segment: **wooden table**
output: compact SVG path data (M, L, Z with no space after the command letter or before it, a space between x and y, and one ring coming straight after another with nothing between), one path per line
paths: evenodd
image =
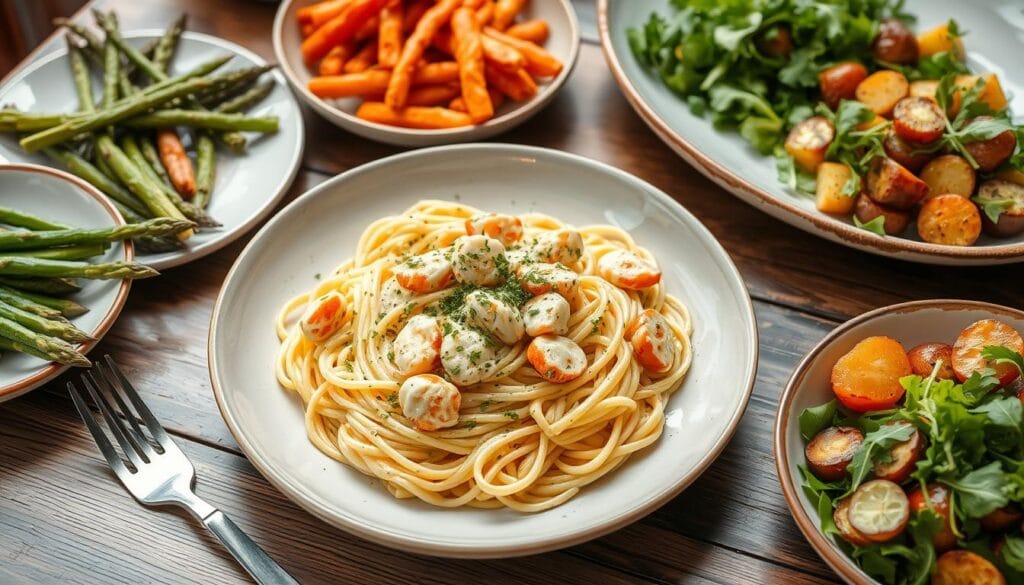
M566 550L514 560L466 561L419 557L375 545L328 526L301 510L269 485L242 455L215 407L207 370L206 341L210 315L220 284L249 236L213 255L134 286L123 314L94 354L113 353L127 368L149 404L198 467L198 493L223 510L303 583L464 582L580 583L824 583L837 579L799 534L780 492L772 461L771 428L780 391L799 358L839 322L879 306L907 300L939 297L979 299L1020 306L1024 268L942 268L884 259L829 243L779 222L732 197L679 159L648 130L618 91L594 38L589 2L579 2L584 22L591 21L577 68L564 91L537 118L499 139L578 153L617 166L661 188L698 216L729 251L749 285L760 328L760 364L754 393L735 438L709 470L684 493L642 521L603 538ZM180 512L143 509L116 482L73 410L61 378L38 391L0 406L0 582L244 582L247 577L212 538ZM190 13L190 28L232 40L272 60L270 33L275 5L242 0L113 0L99 3L118 10L124 28L161 26L183 9ZM302 168L286 200L347 169L399 151L346 134L306 110L307 146ZM51 37L42 50L58 46Z

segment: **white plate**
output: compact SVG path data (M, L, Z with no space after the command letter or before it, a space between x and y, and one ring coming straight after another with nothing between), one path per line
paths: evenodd
M555 95L565 83L576 64L580 43L579 27L575 12L569 0L543 0L528 3L523 13L526 19L541 18L549 24L550 34L544 48L563 62L564 68L558 76L538 84L539 90L535 97L523 103L506 102L496 113L495 117L481 125L443 130L423 130L402 128L369 122L354 115L361 100L355 98L332 100L324 100L312 94L308 89L308 82L314 76L303 60L300 48L302 40L296 16L297 10L319 0L286 0L280 5L275 18L272 34L275 56L292 87L304 101L329 122L354 134L377 141L401 146L416 147L483 140L520 125L538 113Z
M64 172L34 165L0 164L0 205L36 215L56 222L84 228L97 228L123 224L121 217L101 193L80 179ZM89 312L71 320L77 327L99 339L106 333L122 309L130 287L130 280L94 280L80 279L83 288L69 298L89 308ZM35 357L15 352L4 352L0 359L0 403L25 393L47 382L66 370L67 366L49 363ZM130 244L116 243L102 256L91 259L93 263L133 260L134 254ZM78 350L86 354L97 342L80 345Z
M629 48L626 30L645 24L651 13L672 14L668 0L598 0L599 25L605 56L622 90L632 105L655 133L691 165L737 197L775 217L805 231L854 248L909 261L953 265L985 265L1018 262L1024 259L1024 235L1002 240L985 236L973 247L958 247L930 244L915 238L882 237L854 226L850 220L824 214L816 210L813 198L790 190L778 182L774 159L760 155L736 133L714 130L709 119L693 115L680 97L639 64ZM917 31L926 30L954 18L967 33L964 39L972 70L996 72L1004 89L1011 97L1010 106L1019 119L1024 113L1024 76L1017 60L1024 51L1024 19L1019 0L980 0L976 2L957 0L908 0L905 10L918 16Z
M456 557L508 557L559 548L602 535L635 520L669 500L698 477L728 442L743 412L752 388L757 361L757 333L751 303L742 279L723 248L691 214L651 185L602 163L551 150L499 144L474 144L428 149L390 157L350 171L320 185L285 208L254 237L228 275L214 311L209 343L211 378L220 410L241 448L260 471L290 498L325 521L368 539L408 551ZM329 271L353 254L361 231L377 218L398 213L421 198L455 199L478 208L514 214L537 210L574 224L609 223L629 231L659 258L668 290L693 311L695 357L681 388L668 402L665 435L653 446L560 507L532 516L507 510L439 509L417 501L393 499L379 483L325 456L307 440L300 401L276 383L274 365L278 344L272 323L282 303L315 284L314 274Z
M273 71L276 87L262 102L248 112L252 116L279 116L281 129L275 134L262 135L247 133L249 141L245 154L235 154L220 146L217 151L215 187L208 210L224 226L202 231L190 239L185 249L168 253L140 255L139 260L158 269L165 269L192 261L222 248L242 235L270 213L289 187L298 170L304 146L304 128L299 107L280 72ZM0 88L0 104L11 105L26 111L73 112L78 105L64 48L40 56L9 77ZM231 54L235 56L220 72L265 64L264 59L233 43L205 34L184 32L172 64L171 74L179 74L219 55ZM0 134L0 162L24 162L49 165L56 164L43 154L28 154L21 150L14 134ZM123 34L132 45L140 46L163 33L158 30L141 30ZM101 85L100 77L94 75L94 86L98 95Z

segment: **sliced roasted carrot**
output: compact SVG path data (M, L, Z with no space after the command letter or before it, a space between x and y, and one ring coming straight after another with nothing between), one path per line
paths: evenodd
M426 11L407 40L398 61L395 66L385 96L385 103L394 110L404 106L412 84L413 73L438 30L449 21L452 14L460 5L462 0L441 0Z
M499 31L503 31L511 25L515 19L517 15L524 7L526 0L497 0L494 10L494 14L492 22L492 26Z
M546 21L542 19L534 19L510 26L505 32L507 35L535 43L541 45L545 43L549 35L549 27Z
M485 74L487 82L513 101L520 102L528 100L535 96L538 90L537 84L525 69L520 69L515 72L507 72L488 64L485 68Z
M310 66L329 52L334 46L345 43L354 38L356 34L368 19L380 12L388 0L354 0L345 5L341 12L323 24L311 35L303 41L301 49L305 63Z
M400 0L393 0L381 11L378 38L378 54L377 61L382 68L392 69L398 62L404 40L404 2Z
M454 12L451 19L452 36L456 59L459 64L462 96L469 115L474 122L480 124L494 116L494 109L486 87L484 56L480 28L472 9L463 7Z
M156 134L156 141L161 160L174 187L183 198L191 200L196 190L195 174L191 163L176 131L172 128L158 130Z
M392 109L382 102L363 102L355 114L360 118L376 123L418 129L442 129L473 125L473 121L467 114L440 107L425 107L411 106L396 110Z
M952 360L957 379L962 382L968 379L972 374L989 368L993 369L1002 386L1006 386L1018 378L1019 372L1013 364L996 364L982 356L983 349L990 346L1003 346L1019 353L1024 353L1024 340L1014 328L1003 322L993 319L982 319L968 326L959 335L953 347Z
M858 343L847 353L840 358L833 367L831 377L832 390L841 403L852 411L861 412L890 408L902 398L904 390L900 383L900 378L913 373L904 348L899 342L889 337L876 336L867 338Z
M364 95L383 94L386 90L392 73L385 70L369 70L360 73L335 76L324 76L311 79L308 85L311 92L321 98L330 99ZM438 85L457 82L459 78L459 69L456 62L447 61L427 64L417 69L413 76L413 86Z
M540 77L551 77L556 76L561 72L563 65L560 60L537 44L505 34L491 27L483 29L486 35L511 47L520 53L527 60L526 69L530 74Z

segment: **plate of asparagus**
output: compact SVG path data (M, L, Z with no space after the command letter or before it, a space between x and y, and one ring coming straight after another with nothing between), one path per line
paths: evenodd
M70 366L89 366L86 354L113 324L124 303L132 280L156 276L158 271L134 260L134 241L160 246L161 240L180 239L196 226L187 219L160 217L127 224L106 197L82 179L44 166L0 163L0 343L0 402L39 386Z
M21 65L0 86L0 162L42 164L65 170L81 178L101 191L129 224L163 216L195 223L188 237L135 241L139 259L158 270L180 265L216 251L248 231L271 212L293 181L301 160L304 140L301 112L282 75L255 54L239 46L213 36L187 31L185 15L163 29L121 31L115 13L94 12L94 26L65 20L57 22L65 29L66 44Z

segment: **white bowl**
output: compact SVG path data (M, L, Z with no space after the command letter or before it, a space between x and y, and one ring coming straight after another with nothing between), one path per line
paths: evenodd
M250 461L282 492L313 514L349 532L408 552L461 557L504 557L536 553L582 542L631 523L671 499L698 477L724 448L740 420L752 388L757 360L757 333L750 299L737 270L710 232L682 207L651 185L602 163L551 150L499 144L473 144L414 151L367 164L323 183L287 206L256 235L230 270L214 310L209 343L209 360L214 393L226 423ZM665 434L652 446L560 507L530 516L509 510L441 509L415 500L397 500L375 481L323 454L307 439L301 401L277 383L273 367L279 345L272 322L283 303L314 285L314 274L329 271L354 253L359 234L375 219L398 213L422 198L455 199L478 208L516 214L537 210L576 225L608 223L625 229L659 258L667 290L681 299L692 312L694 361L679 390L667 401Z
M275 87L265 99L249 111L250 116L279 116L279 132L265 135L246 133L249 142L245 153L237 154L218 146L216 161L215 186L209 205L209 214L222 223L222 227L202 230L190 239L184 249L158 254L140 254L140 261L161 270L187 263L220 249L243 235L271 212L289 188L299 168L304 146L304 128L299 107L279 70L264 75L275 80ZM0 87L0 104L11 104L24 111L73 112L79 107L64 47L39 57L8 77ZM209 35L185 31L172 62L172 73L180 73L220 55L234 55L233 59L219 71L227 71L266 64L262 58L241 46ZM14 134L0 134L0 161L58 165L42 153L29 154L22 151ZM123 33L129 43L138 47L163 34L162 30L153 29ZM97 94L101 86L99 76L93 76L93 84Z
M25 164L0 164L0 189L2 205L60 223L78 227L100 228L124 224L121 216L100 192L82 180L67 173L42 166ZM71 320L77 327L93 336L97 340L77 346L80 352L87 353L109 329L123 308L130 286L131 280L93 280L79 279L83 289L69 298L88 307L89 312ZM0 362L0 402L17 397L51 380L66 370L68 366L47 362L35 357L15 352L3 352ZM89 261L94 262L133 261L134 255L131 243L117 242L105 254Z
M295 12L304 6L314 4L318 0L285 0L280 5L274 21L272 35L275 56L282 70L296 93L321 116L336 126L368 139L400 146L417 147L483 140L511 129L527 121L549 103L565 83L576 64L580 45L579 25L570 0L536 0L527 4L524 14L527 19L541 18L547 21L551 32L544 48L563 62L564 68L558 76L538 83L538 94L529 100L521 103L506 101L497 111L495 117L480 125L449 129L427 130L401 128L367 121L354 116L361 100L357 98L325 100L312 94L308 88L308 82L314 75L304 63L300 49L302 40Z

